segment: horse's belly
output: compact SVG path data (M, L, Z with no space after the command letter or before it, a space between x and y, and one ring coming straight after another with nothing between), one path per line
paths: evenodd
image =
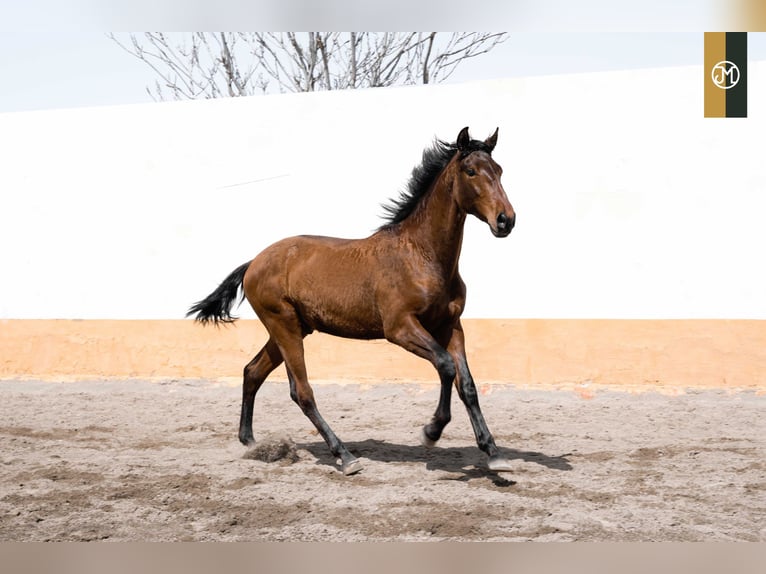
M320 285L314 285L312 290L304 290L301 297L294 302L304 324L311 329L341 337L363 339L383 338L383 324L370 290L359 284L348 283L341 285L330 282Z
M337 310L332 308L312 309L301 309L301 318L309 329L341 337L360 339L374 339L383 338L383 329L381 320L376 315L372 309L366 309L362 307L356 306L350 309Z
M331 324L325 325L321 325L316 329L321 332L340 337L354 339L383 339L384 335L382 327L378 328L367 325L347 324L340 324L336 321Z

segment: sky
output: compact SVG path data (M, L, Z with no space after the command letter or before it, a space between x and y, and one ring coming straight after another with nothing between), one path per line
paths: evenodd
M0 113L33 110L145 103L153 101L145 88L155 80L154 72L145 64L123 50L102 30L78 30L69 29L9 30L0 35L0 77L2 81L0 92ZM448 81L457 82L525 76L592 72L670 66L701 65L703 56L703 32L529 32L509 32L509 38L490 53L467 62L458 69ZM766 59L766 33L749 33L749 56L751 60Z
M466 62L447 81L458 82L538 75L550 75L703 64L703 30L720 30L732 5L749 1L699 0L482 0L474 5L461 0L198 0L28 0L16 2L0 2L0 113L34 110L145 103L153 101L145 88L155 82L155 73L145 64L126 52L106 35L110 30L126 40L128 35L118 30L227 30L247 28L262 30L508 30L509 39L485 55ZM750 60L766 59L766 33L749 33Z

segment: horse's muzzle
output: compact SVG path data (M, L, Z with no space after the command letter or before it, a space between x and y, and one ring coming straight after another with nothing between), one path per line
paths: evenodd
M515 213L510 217L504 212L497 216L496 227L490 226L493 233L496 237L504 237L508 236L515 225Z

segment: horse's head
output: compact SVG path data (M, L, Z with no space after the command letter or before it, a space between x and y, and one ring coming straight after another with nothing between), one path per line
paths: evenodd
M467 127L461 130L456 141L457 151L453 193L458 204L465 211L475 216L488 224L495 237L507 237L515 225L515 212L508 199L501 182L502 167L491 158L491 153L497 143L498 131L484 141L471 140Z

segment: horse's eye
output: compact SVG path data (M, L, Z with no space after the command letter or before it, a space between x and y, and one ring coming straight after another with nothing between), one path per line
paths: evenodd
M472 177L476 175L476 171L474 169L470 168L466 169L466 171L468 176Z

